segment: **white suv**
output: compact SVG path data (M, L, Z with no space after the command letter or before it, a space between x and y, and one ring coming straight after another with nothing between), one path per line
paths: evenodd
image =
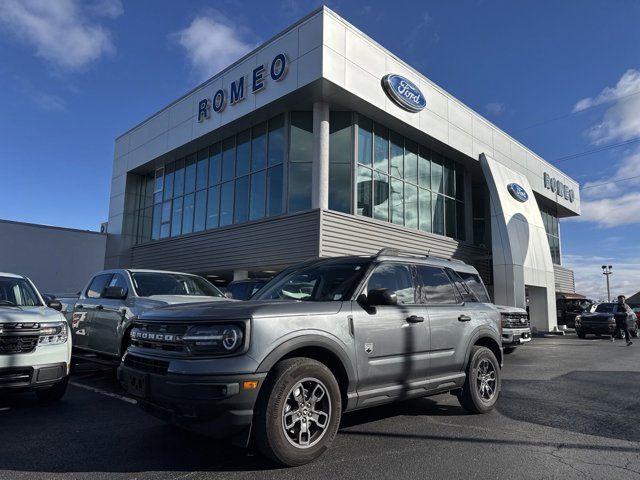
M8 391L33 390L41 401L54 401L60 399L65 393L68 381L71 353L71 339L68 324L59 310L63 307L55 299L46 303L32 282L24 276L0 272L0 395Z

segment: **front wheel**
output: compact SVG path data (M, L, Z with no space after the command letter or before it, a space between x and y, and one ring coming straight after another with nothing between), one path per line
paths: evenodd
M299 466L313 461L329 448L334 439L338 429L341 416L341 397L339 387L333 373L323 364L310 358L295 358L285 360L277 364L262 392L256 411L255 426L256 430L255 439L257 447L262 454L276 462L286 466Z
M489 412L493 409L498 398L501 384L500 369L499 363L491 350L485 347L479 346L474 346L471 350L470 358L468 363L466 380L463 389L458 395L458 399L462 407L469 412L476 414Z
M36 390L36 395L39 401L47 403L52 402L59 401L64 395L66 391L68 385L69 379L68 375L64 380L52 386L45 389L40 390Z
M582 331L580 330L576 330L576 332L577 336L581 339L585 339L586 338L586 334Z

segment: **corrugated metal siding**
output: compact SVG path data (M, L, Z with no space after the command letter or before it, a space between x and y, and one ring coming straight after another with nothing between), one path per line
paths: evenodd
M491 266L488 250L437 235L422 232L367 218L330 211L323 211L321 222L321 255L326 256L353 255L372 254L385 247L392 247L414 252L430 253L436 256L459 259L476 267L486 283L491 283Z
M131 267L137 268L161 269L203 273L223 270L244 269L254 269L284 266L318 256L319 252L319 224L320 214L317 210L282 217L266 219L249 223L231 226L175 238L157 241L132 247Z
M573 271L557 265L554 265L555 285L556 291L560 292L569 293L575 293L575 286L574 275Z

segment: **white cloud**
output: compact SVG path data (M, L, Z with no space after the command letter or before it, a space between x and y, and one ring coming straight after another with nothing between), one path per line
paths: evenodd
M574 271L576 291L591 298L596 299L606 300L606 280L602 272L601 265L613 265L613 273L609 278L612 299L621 294L629 297L640 290L640 258L628 257L620 257L615 255L607 256L591 256L569 255L563 255L564 266Z
M66 103L64 99L56 95L46 93L42 92L38 92L32 95L32 99L41 110L49 112L66 111Z
M246 39L250 34L246 28L236 25L218 12L212 11L206 15L195 18L188 27L172 35L184 49L190 62L202 80L209 78L234 62L254 48L256 44Z
M633 224L640 224L640 193L628 193L616 197L587 200L583 199L581 203L581 216L577 217L572 217L565 221L592 222L604 227L615 227ZM630 236L630 241L634 241Z
M584 183L582 190L583 198L590 199L609 197L616 197L622 193L632 193L637 192L640 185L640 150L626 154L618 164L615 173L609 177L602 178Z
M616 140L628 140L640 136L640 97L640 70L629 69L622 76L615 87L607 87L596 97L582 99L575 104L573 111L578 112L602 104L613 102L613 105L606 110L601 122L590 128L586 133L593 144L604 144Z
M506 107L504 103L502 102L493 102L485 105L485 109L488 114L497 116L502 114L506 111Z
M121 2L112 0L105 0L84 5L75 0L2 0L0 4L0 27L11 34L20 41L35 48L36 55L45 59L58 67L70 70L78 70L106 54L111 54L115 51L110 32L91 17L102 17L115 18L123 13Z

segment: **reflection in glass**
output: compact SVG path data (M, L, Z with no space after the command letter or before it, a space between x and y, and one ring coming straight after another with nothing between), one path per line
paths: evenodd
M372 170L362 166L358 166L357 193L357 214L370 217L372 216Z
M283 169L282 165L277 165L277 166L269 168L267 172L267 211L269 216L279 215L282 213L283 183Z
M206 227L207 229L219 227L219 216L220 194L220 185L213 186L215 187L210 187L208 191L207 206L207 212Z
M257 125L252 128L251 166L251 170L253 172L264 169L266 165L267 126L265 121Z
M235 176L235 138L231 137L224 140L222 144L222 181L227 181L233 179Z
M432 231L437 234L444 235L444 198L443 196L432 193Z
M308 111L300 111L298 112L291 112L290 117L289 162L293 163L300 162L312 162L313 136L313 119L312 112Z
M364 117L360 116L358 118L358 163L363 165L372 166L372 121Z
M400 180L396 179L392 177L390 187L391 185L391 222L400 225L404 225L404 183Z
M405 192L404 206L405 204L405 226L412 228L418 228L418 187L405 183L404 194Z
M201 231L205 229L206 222L207 190L201 190L196 193L195 201L194 220L193 231L196 232Z
M312 163L289 163L288 190L288 212L291 213L307 210L311 208L311 181Z
M249 200L249 176L246 176L236 179L235 190L234 223L240 223L248 220Z
M351 187L352 167L350 163L330 163L329 168L329 209L346 213L351 213L352 193Z
M375 124L374 147L374 166L376 170L386 173L389 173L389 133L388 129L378 124Z
M445 202L445 235L452 238L456 238L456 229L455 231L456 223L455 200L446 197Z
M444 163L443 179L444 187L444 191L445 195L453 197L455 196L455 177L453 165L453 162L448 159L446 159Z
M261 171L251 175L250 209L249 219L254 220L262 218L265 216L266 199L266 170Z
M398 178L403 178L404 174L403 155L404 155L403 138L402 136L392 131L390 133L390 146L391 168L391 175Z
M196 168L195 161L196 163L196 158L195 154L188 156L186 161L185 176L185 183L184 192L189 193L193 192L195 188L196 174Z
M416 143L407 139L405 142L405 156L404 160L405 174L405 180L413 183L417 183L418 179L418 147Z
M424 147L420 146L419 150L418 165L418 182L420 186L424 188L431 189L431 154L430 150Z
M460 240L465 240L465 221L464 208L464 204L456 201L456 238Z
M221 180L221 169L222 161L221 150L221 146L220 141L210 147L209 170L209 186L219 184Z
M180 197L173 200L173 208L171 224L171 236L176 236L182 234L182 227L183 205L183 197Z
M185 165L184 159L181 159L175 162L174 183L174 189L173 196L176 197L182 196L184 192Z
M170 164L165 167L164 184L164 191L163 200L170 200L173 196L174 164Z
M269 133L268 136L268 165L270 166L282 163L284 158L284 115L280 115L273 118L268 122Z
M222 184L221 189L220 212L220 226L225 226L233 224L233 213L234 191L234 182L230 181Z
M184 200L183 213L182 230L182 234L192 233L193 229L194 207L194 193L185 195Z
M237 134L236 159L236 176L242 176L249 173L250 165L251 146L250 137L250 130L248 129Z
M373 177L374 178L373 185L373 200L374 218L385 221L389 221L389 194L390 188L388 175L378 172L374 172Z
M196 191L207 187L208 179L208 150L203 148L198 154L198 159L196 171Z
M432 213L431 210L431 192L427 190L420 188L418 195L418 205L419 225L419 229L427 232L431 232Z

